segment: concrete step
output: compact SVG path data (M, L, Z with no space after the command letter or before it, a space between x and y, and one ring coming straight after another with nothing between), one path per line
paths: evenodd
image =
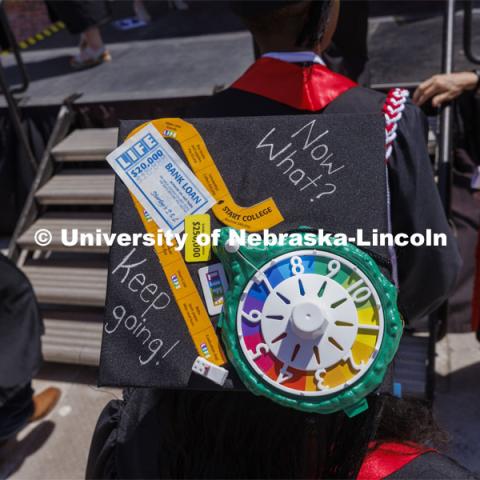
M44 316L45 333L42 338L42 350L45 361L98 366L99 364L103 324L103 315L99 314L82 314L78 315L67 313L60 315L57 313L49 314L47 311Z
M108 128L106 129L80 129L74 131L52 149L52 154L55 160L59 162L86 161L101 161L117 146L118 128Z
M69 212L64 214L46 215L36 220L18 239L18 243L22 248L31 250L38 249L56 251L83 252L96 252L101 253L108 252L109 247L105 245L100 246L78 245L70 247L64 246L61 241L61 229L67 229L68 233L68 238L71 238L71 233L72 229L78 229L79 235L85 233L96 233L97 229L104 233L110 233L111 229L111 214L107 213L88 213L82 214ZM52 240L50 244L44 247L40 247L34 240L35 233L41 229L47 229L52 235Z
M43 186L37 191L35 197L43 205L113 205L114 183L114 175L111 169L100 169L98 170L79 170L74 172L62 173L54 176Z
M31 282L39 302L44 304L98 306L102 307L105 303L107 275L107 268L81 268L49 266L24 266L23 270Z

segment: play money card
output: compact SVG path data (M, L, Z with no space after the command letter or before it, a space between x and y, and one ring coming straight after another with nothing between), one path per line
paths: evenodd
M154 220L160 229L179 233L183 231L185 217L189 215L206 213L216 202L205 188L152 124L148 124L107 156L107 160L117 174Z

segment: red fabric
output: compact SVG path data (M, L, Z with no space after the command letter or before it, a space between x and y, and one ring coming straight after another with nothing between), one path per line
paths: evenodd
M300 110L317 111L322 109L344 92L356 86L355 82L343 76L330 71L327 67L317 64L306 67L267 57L262 57L253 64L231 87L262 96Z
M434 450L410 443L409 444L401 443L388 442L382 443L377 446L373 442L370 446L371 451L367 454L356 480L381 480L396 472L421 455L425 453Z
M480 330L480 229L479 232L476 251L476 269L474 286L473 290L472 309L472 330L476 332L476 331Z

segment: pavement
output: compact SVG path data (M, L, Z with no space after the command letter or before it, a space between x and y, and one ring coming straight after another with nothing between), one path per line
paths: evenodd
M251 36L223 2L193 2L189 10L183 11L166 9L167 2L146 2L153 16L152 22L143 27L125 31L118 30L111 23L102 28L102 35L114 61L87 70L75 71L69 65L69 58L78 52L78 36L70 35L65 29L21 53L30 79L28 91L22 97L21 106L60 105L65 98L79 92L83 95L76 104L141 99L158 99L210 96L217 87L231 84L253 62L253 47ZM10 85L17 85L21 80L12 54L0 59L5 69L5 73ZM132 16L131 2L112 2L115 19ZM6 104L0 97L0 107Z
M91 439L97 419L102 409L110 400L121 397L121 389L96 388L97 368L70 365L46 364L32 383L35 391L39 392L49 386L55 386L62 390L62 396L57 406L45 419L31 424L18 435L16 441L11 441L0 449L0 478L39 480L81 479L85 478L85 469Z
M31 84L21 103L22 106L60 105L65 98L75 93L81 93L82 97L76 103L85 103L148 99L160 99L210 96L216 87L230 84L244 72L253 59L251 36L246 32L228 33L171 39L145 40L108 44L114 61L94 68L76 72L69 67L68 61L71 56L77 53L77 47L71 47L25 52L23 56L31 79ZM219 45L230 52L233 56L226 56L220 61L211 57L203 58L206 52L216 50ZM16 84L16 67L11 66L13 60L9 57L4 63L11 82Z
M22 53L31 82L28 90L22 97L20 106L60 105L65 98L75 93L83 94L76 104L127 100L197 97L209 95L220 86L228 86L246 70L253 60L253 46L251 36L223 2L191 2L191 8L186 11L169 10L165 8L166 2L155 2L150 7L155 15L151 24L137 29L121 31L110 24L101 29L114 61L88 70L75 71L69 67L69 57L77 53L77 38L64 30L42 41ZM372 17L369 22L369 53L372 84L385 83L419 82L441 70L443 20L439 2L418 2L407 11L408 2L380 2L372 2ZM465 57L462 46L462 29L463 13L458 11L455 18L455 69L474 69ZM18 70L11 54L0 59L5 68L7 79L12 86L19 82ZM116 18L132 15L128 2L113 2ZM473 45L480 45L480 15L475 14L473 28ZM387 15L389 6L396 11ZM0 108L6 104L0 97Z
M387 83L419 82L441 71L442 65L442 39L443 17L438 14L427 18L422 15L406 17L398 17L386 16L374 18L369 21L369 53L372 84ZM463 12L459 11L455 14L454 29L454 44L453 48L454 62L454 71L471 70L476 67L466 59L463 48ZM480 15L474 15L472 45L480 47Z

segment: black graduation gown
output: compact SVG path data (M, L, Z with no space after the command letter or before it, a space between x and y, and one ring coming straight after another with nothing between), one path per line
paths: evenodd
M451 215L457 236L463 263L456 289L449 301L448 332L464 332L471 331L472 299L480 298L480 291L474 292L475 264L475 252L477 247L480 224L480 198L474 197L474 191L470 188L471 180L477 167L480 163L480 97L471 91L462 94L454 105L455 118L454 127L454 153L452 179L451 206Z
M26 276L7 258L0 253L0 408L3 401L9 400L1 392L12 391L29 383L40 367L42 362L41 345L41 336L43 332L43 324L39 308L32 288Z
M420 248L406 247L398 251L400 289L399 302L403 315L408 319L418 318L432 311L444 301L454 286L460 264L460 260L454 238L451 234L434 182L426 146L426 122L420 111L411 104L407 104L397 132L393 155L390 160L389 170L392 210L393 231L407 233L424 232L428 227L435 232L445 232L448 236L448 246L441 248ZM162 406L169 394L155 389L129 389L123 401L113 401L108 404L100 417L93 437L87 469L87 478L161 478L160 461L161 449L159 439L163 427L168 428L168 414ZM300 114L313 112L301 111L254 94L230 88L212 97L190 112L190 117L221 117ZM322 112L329 113L365 113L380 112L385 99L383 95L360 87L350 89L328 105ZM428 455L429 463L423 464L420 457L416 461L424 478L438 478L437 462L443 478L471 478L467 472L445 457L433 453ZM411 472L409 477L419 477Z
M428 452L418 457L406 465L401 469L386 477L392 480L409 479L427 479L431 480L454 479L467 479L472 480L478 478L472 473L447 456L434 452Z
M61 20L65 23L68 30L71 34L79 34L94 26L100 26L108 22L111 16L111 7L110 2L94 0L57 0L53 1L51 0L46 2L50 15L53 21Z

